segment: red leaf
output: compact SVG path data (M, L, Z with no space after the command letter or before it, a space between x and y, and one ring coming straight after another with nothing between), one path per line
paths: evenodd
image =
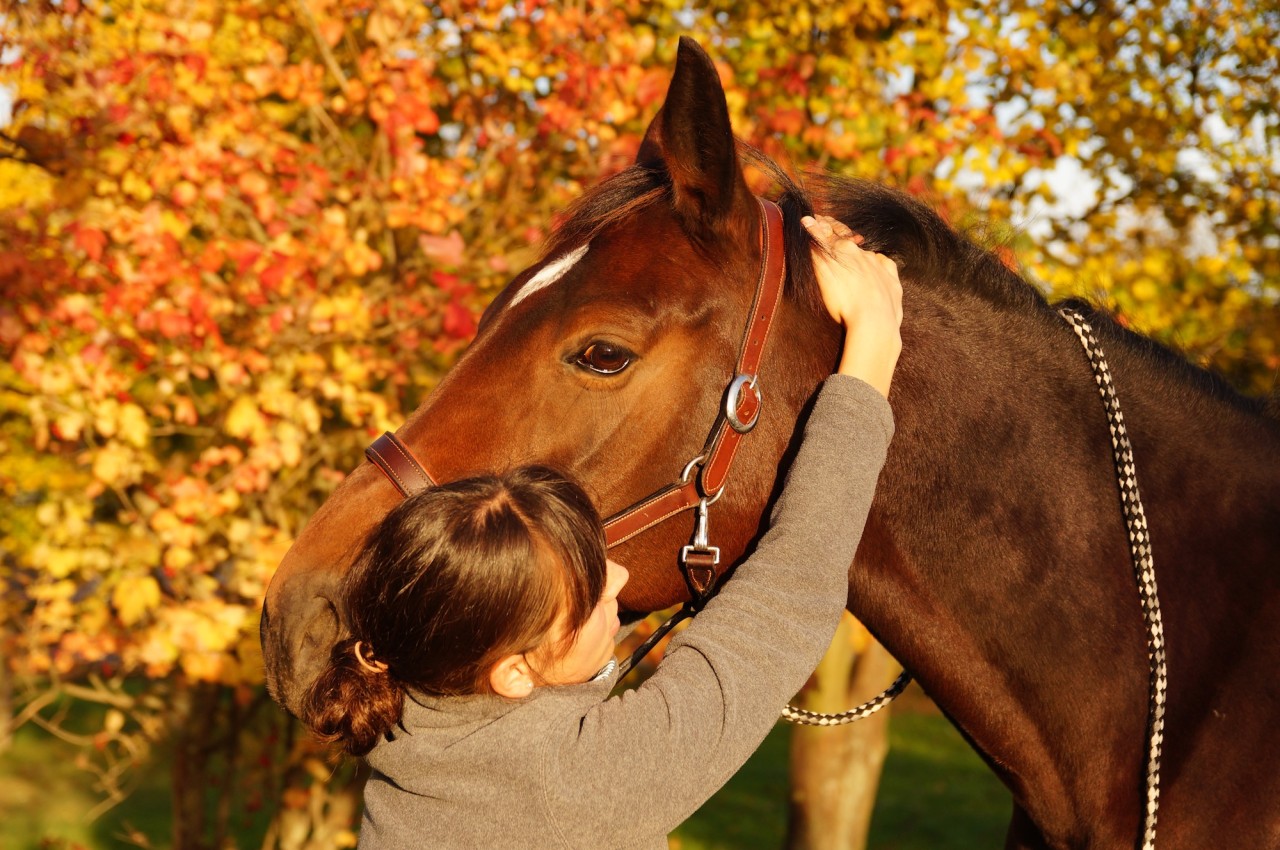
M446 306L443 324L443 330L447 336L457 339L468 339L474 335L476 328L475 320L472 312L459 302L453 301Z
M92 261L96 262L100 260L108 240L104 232L95 228L85 227L78 227L74 239L76 244Z
M288 259L277 252L273 252L273 262L260 273L260 282L265 289L272 290L278 289L289 271Z
M189 316L173 311L160 311L156 317L159 331L165 337L171 339L190 333L192 324Z
M256 262L262 254L262 247L246 240L241 240L229 246L227 253L236 264L236 273L243 276Z

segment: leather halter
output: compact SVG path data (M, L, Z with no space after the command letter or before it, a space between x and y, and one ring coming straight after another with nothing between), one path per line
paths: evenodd
M771 201L757 197L761 212L760 245L762 259L753 304L747 322L734 377L727 387L721 409L702 452L687 464L683 474L675 481L604 521L607 548L612 548L685 511L697 508L698 519L693 542L682 549L681 560L691 592L700 602L710 594L717 577L719 550L707 541L707 508L721 496L742 437L756 426L762 407L762 394L758 384L759 368L772 323L779 307L786 274L781 209ZM404 497L434 485L436 481L397 435L387 431L366 449L366 454Z

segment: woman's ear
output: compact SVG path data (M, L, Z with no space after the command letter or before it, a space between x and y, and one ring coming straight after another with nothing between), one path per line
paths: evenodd
M493 691L499 695L511 699L520 699L530 696L535 685L534 673L524 654L505 656L497 662L490 671L490 685Z

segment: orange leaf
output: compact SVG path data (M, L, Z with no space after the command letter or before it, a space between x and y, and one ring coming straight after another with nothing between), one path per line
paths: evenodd
M76 229L74 240L76 244L92 261L96 262L100 260L108 240L107 235L101 230L95 228L82 226Z

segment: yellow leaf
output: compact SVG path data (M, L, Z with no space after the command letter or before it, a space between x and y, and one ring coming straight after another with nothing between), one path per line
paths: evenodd
M93 476L105 484L112 484L122 477L128 465L129 456L125 449L115 442L106 445L96 454L93 464Z
M248 396L241 396L233 404L226 416L224 424L225 429L231 436L246 439L257 430L262 427L262 417L257 404L254 399Z
M54 578L64 578L72 573L80 563L80 550L56 549L48 552L47 557L44 562L44 569Z
M36 518L39 523L46 526L51 526L56 524L60 518L60 511L57 503L49 501L45 501L36 509Z
M276 428L276 438L279 443L280 459L283 465L287 467L296 467L301 463L304 434L299 427L288 421L280 421Z
M108 438L113 437L116 433L119 422L119 402L113 398L106 398L94 407L95 418L94 425L95 429L100 435Z
M148 445L150 434L150 427L145 413L140 407L134 404L126 404L120 409L118 427L118 433L125 440L136 447L144 448Z
M161 594L158 583L151 576L125 577L116 586L112 595L112 603L121 622L128 626L134 625L159 605Z
M164 563L165 567L175 571L180 571L191 565L195 560L195 555L189 548L178 546L174 546L167 549L164 556Z
M163 537L164 534L178 527L182 524L181 519L172 511L166 508L160 508L153 512L149 521L152 528Z
M55 421L58 436L64 441L74 441L79 439L85 423L85 415L79 411L66 411L58 416Z
M1148 278L1142 278L1134 283L1131 288L1132 295L1136 299L1146 301L1155 299L1159 293L1158 287L1154 281Z

